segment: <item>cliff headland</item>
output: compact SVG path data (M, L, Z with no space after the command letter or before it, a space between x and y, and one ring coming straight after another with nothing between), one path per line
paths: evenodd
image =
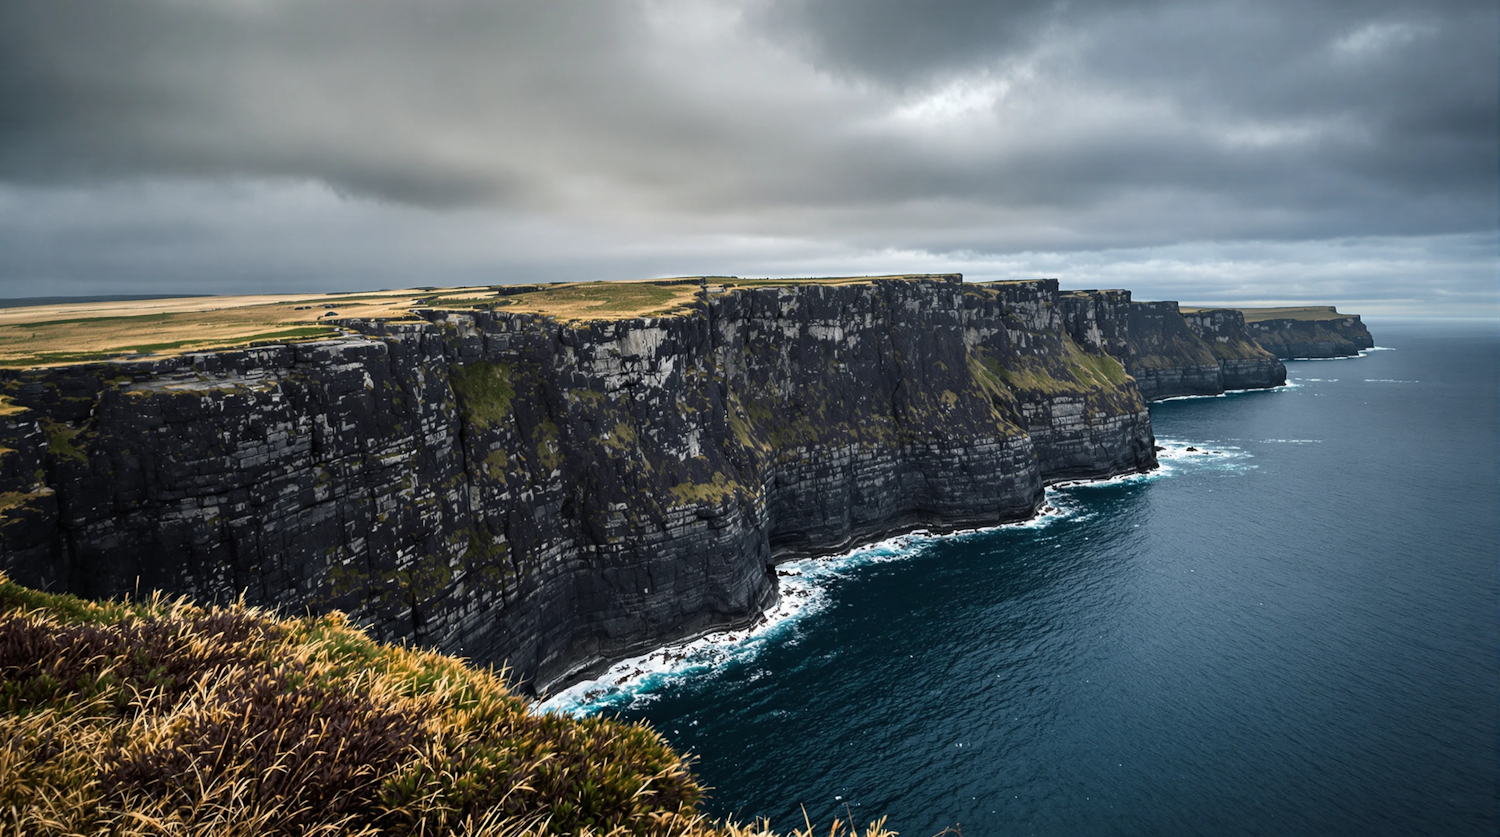
M1133 302L1128 291L1060 291L1055 280L974 284L952 275L815 280L744 280L730 277L410 291L278 300L216 311L202 301L140 315L0 319L0 471L0 553L5 573L29 586L102 598L157 589L207 603L239 600L292 613L343 611L381 640L403 640L509 667L530 690L545 691L641 651L715 629L752 624L777 596L774 565L918 528L943 531L1025 519L1038 509L1047 483L1148 470L1156 466L1148 400L1284 384L1285 369L1274 355L1303 343L1266 343L1241 311L1179 310L1175 302ZM211 331L224 318L236 324L226 335Z
M1358 315L1338 313L1333 305L1277 308L1238 308L1244 318L1247 331L1255 343L1282 359L1347 357L1357 355L1360 351L1374 347L1374 341Z

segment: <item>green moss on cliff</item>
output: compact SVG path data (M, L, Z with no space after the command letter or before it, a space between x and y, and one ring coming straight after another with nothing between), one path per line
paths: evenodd
M976 350L991 380L999 380L1015 391L1047 395L1082 394L1097 390L1115 390L1127 388L1131 380L1120 362L1109 356L1092 354L1081 350L1071 339L1063 338L1052 354L1032 354L1002 363L992 355Z
M34 502L51 494L51 489L44 489L40 491L25 492L17 491L0 492L0 520L24 515L26 509Z
M728 498L741 490L741 485L736 481L728 479L723 472L716 472L711 481L703 483L686 481L678 484L670 489L671 494L679 503L692 503L720 505Z
M48 439L48 449L51 454L81 462L87 462L87 456L84 450L78 442L78 437L82 431L62 423L51 420L43 419L42 425Z
M477 362L451 368L450 377L463 417L470 425L480 428L487 428L509 417L515 392L512 383L510 366L503 363Z
M616 451L630 451L635 450L638 440L636 432L629 424L622 421L616 423L611 429L604 443L609 448Z
M509 457L504 449L494 449L485 457L484 472L492 479L504 484L508 483Z

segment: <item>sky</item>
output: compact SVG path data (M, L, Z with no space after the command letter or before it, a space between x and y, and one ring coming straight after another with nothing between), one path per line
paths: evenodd
M1490 0L1401 2L1326 0L1017 0L1013 2L792 0L507 3L472 0L7 0L0 4L0 297L94 294L288 292L694 275L805 276L960 271L971 281L1057 277L1065 288L1127 287L1139 298L1236 305L1322 303L1371 314L1500 318L1500 5Z

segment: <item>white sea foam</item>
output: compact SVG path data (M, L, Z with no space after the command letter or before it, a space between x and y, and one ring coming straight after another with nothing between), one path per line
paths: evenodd
M1289 379L1286 383L1273 387L1262 387L1235 389L1230 389L1220 393L1173 396L1154 400L1154 403L1173 401L1222 398L1236 395L1271 392L1288 389L1297 388L1298 384Z
M1298 358L1290 358L1289 360L1300 362L1319 361L1342 361L1366 357L1370 352L1389 351L1396 351L1391 347L1372 347L1372 348L1360 350L1354 355L1325 358L1314 357Z
M798 624L828 606L830 585L868 566L912 559L938 541L976 538L1003 529L1039 530L1066 521L1084 521L1093 516L1071 495L1075 490L1151 481L1196 465L1236 467L1250 455L1237 447L1208 443L1158 439L1160 468L1146 474L1125 474L1106 479L1068 481L1047 487L1041 513L1025 521L936 535L921 530L863 546L835 556L790 562L777 567L781 601L749 629L713 633L688 642L671 645L619 662L599 677L577 684L533 706L533 711L585 716L613 709L625 709L652 701L656 690L671 682L714 672L735 664L747 662L770 645L796 642Z
M1162 466L1158 474L1169 475L1188 468L1208 468L1237 470L1243 467L1249 467L1250 454L1239 446L1215 441L1193 441L1157 439L1157 457Z
M1175 396L1158 399L1152 403L1158 403L1172 401L1191 400L1213 398L1221 398L1226 397L1228 393L1226 393Z

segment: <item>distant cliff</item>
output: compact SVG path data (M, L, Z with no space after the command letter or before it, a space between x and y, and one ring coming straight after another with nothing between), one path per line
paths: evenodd
M408 639L487 662L505 662L533 688L545 689L637 652L713 629L752 623L776 597L775 563L829 552L917 527L944 530L1022 519L1036 512L1049 481L1141 471L1156 466L1147 399L1282 384L1285 368L1249 342L1234 311L1179 316L1175 303L1133 303L1124 291L1059 292L1055 280L970 285L951 277L703 289L684 315L573 323L497 310L419 311L417 321L342 321L359 337L136 361L6 371L0 383L0 546L4 570L20 582L97 597L159 589L208 602L238 598L291 611L342 609L382 639Z
M1286 369L1274 355L1255 343L1240 312L1229 309L1196 309L1184 314L1176 302L1134 302L1127 290L1068 292L1060 297L1070 332L1079 343L1121 358L1146 400L1193 395L1210 395L1232 390L1276 387L1286 383Z
M1241 309L1248 321L1247 327L1254 341L1279 358L1327 358L1352 356L1375 345L1372 337L1358 315L1339 314L1332 306L1295 309Z

